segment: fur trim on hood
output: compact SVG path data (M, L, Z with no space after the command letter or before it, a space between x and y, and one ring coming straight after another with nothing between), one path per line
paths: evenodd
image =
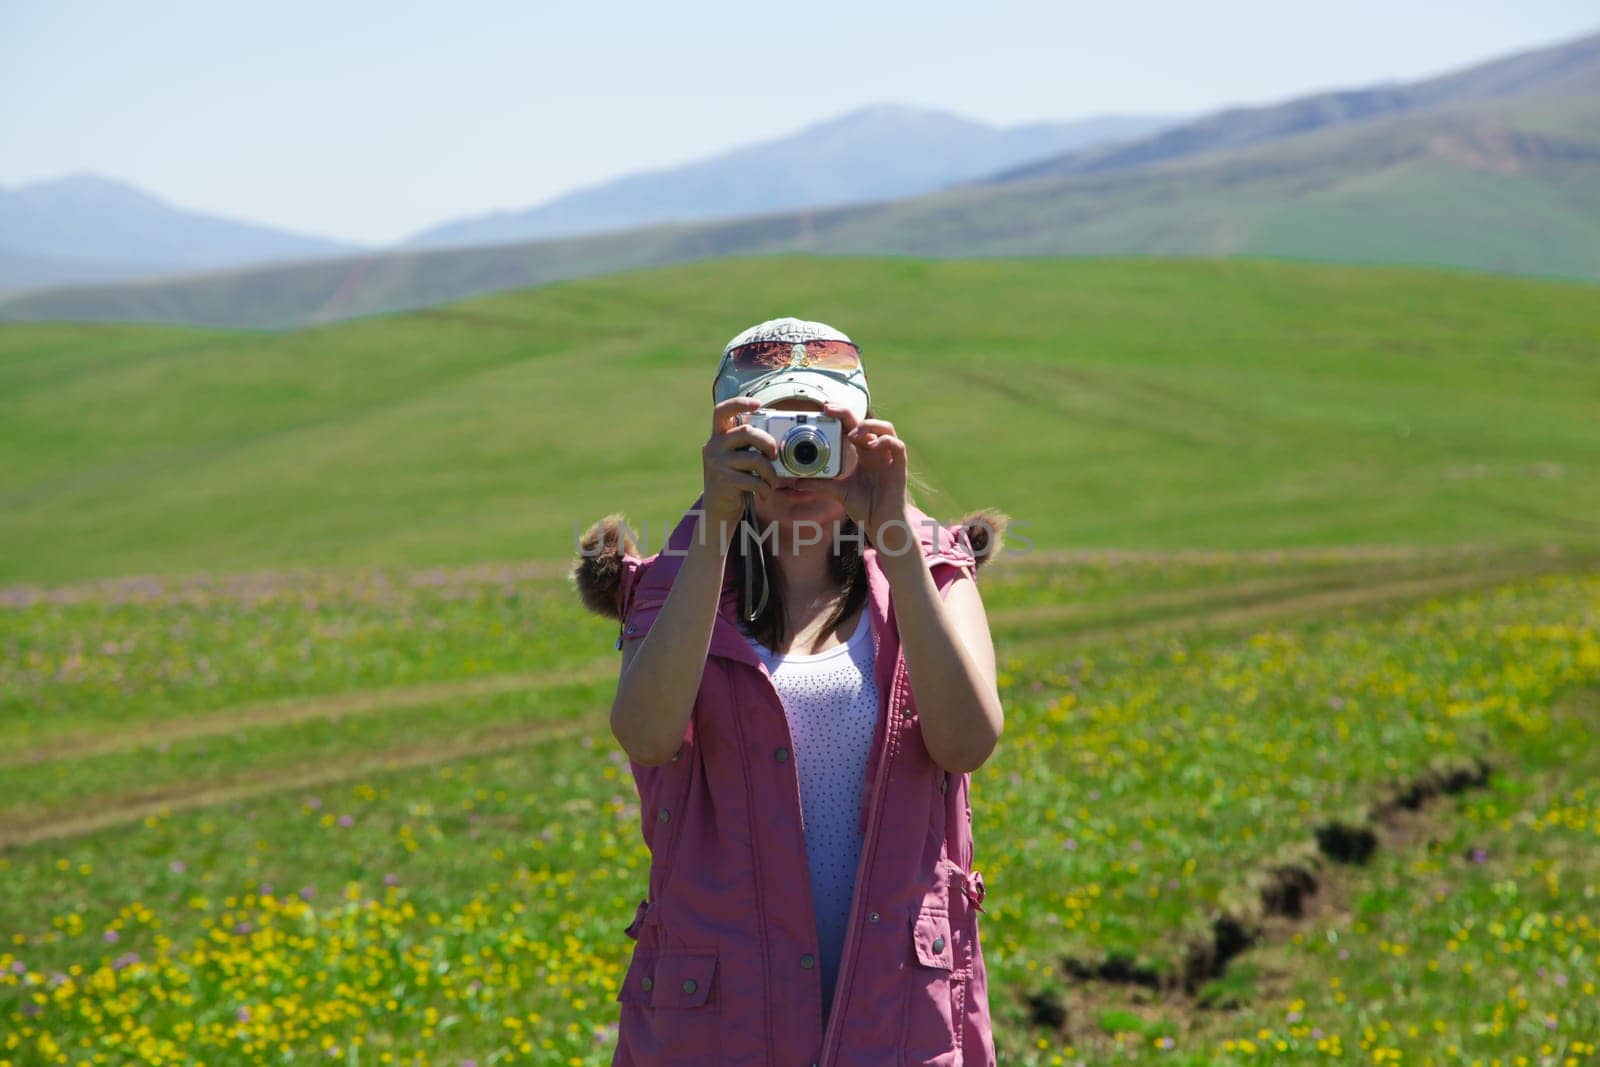
M630 560L637 563L639 550L621 513L611 513L590 526L580 540L581 551L570 573L584 606L593 612L607 618L620 621L622 581ZM981 508L970 512L956 523L958 533L971 547L975 569L980 569L1002 550L1004 533L1011 518L995 508Z

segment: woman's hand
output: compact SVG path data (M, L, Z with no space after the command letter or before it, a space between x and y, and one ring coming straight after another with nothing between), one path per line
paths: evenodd
M823 414L839 419L846 440L855 446L858 461L852 474L831 479L819 478L802 480L805 488L814 488L841 501L847 514L858 524L875 546L880 546L879 533L887 523L897 520L906 526L908 536L916 538L916 532L910 528L907 509L907 455L905 443L896 436L892 423L879 419L858 420L852 411L837 404L825 403Z
M704 488L703 506L706 518L712 522L737 523L744 513L744 493L747 489L766 501L776 484L777 478L772 462L777 457L777 443L770 434L739 422L741 414L759 409L761 403L752 397L732 397L716 405L713 410L711 436L703 448Z

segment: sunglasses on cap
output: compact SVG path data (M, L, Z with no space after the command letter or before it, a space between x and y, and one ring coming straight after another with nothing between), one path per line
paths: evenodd
M819 339L803 342L771 341L758 341L745 344L729 350L724 356L725 366L740 372L766 372L792 366L844 371L854 370L861 366L859 347L851 342L836 340Z

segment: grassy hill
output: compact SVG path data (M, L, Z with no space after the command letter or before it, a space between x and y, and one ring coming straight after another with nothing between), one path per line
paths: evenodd
M657 540L698 492L714 362L727 339L752 322L783 313L831 320L862 342L879 409L907 438L915 466L940 492L922 505L943 518L978 504L1007 509L1034 547L1248 547L1339 544L1592 543L1600 533L1600 425L1594 417L1600 342L1593 287L1440 271L1243 261L993 259L944 261L790 256L720 260L569 282L428 311L271 334L128 325L13 325L0 328L0 582L55 582L107 576L310 566L433 564L569 556L576 527L619 508Z

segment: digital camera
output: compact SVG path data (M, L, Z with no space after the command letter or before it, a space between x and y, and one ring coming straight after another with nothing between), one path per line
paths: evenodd
M837 419L817 412L759 409L747 415L746 423L773 435L777 444L777 455L772 466L779 477L808 478L834 478L840 474L843 455L842 423Z

